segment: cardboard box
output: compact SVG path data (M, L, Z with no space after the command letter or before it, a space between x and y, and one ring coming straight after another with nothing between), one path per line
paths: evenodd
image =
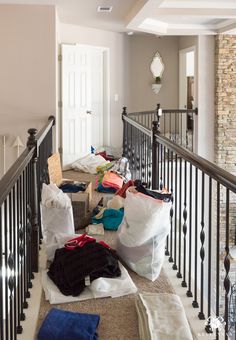
M87 225L86 223L90 221L89 216L90 216L89 211L89 204L92 198L92 182L83 181L83 183L86 183L86 190L76 193L66 193L71 198L74 218L75 229L83 227ZM61 184L70 183L77 183L79 182L74 180L68 179L64 179L62 176L62 171L61 166L60 157L59 153L55 153L55 154L48 158L48 169L49 179L50 183L55 183L59 188Z
M62 177L62 173L60 157L59 153L55 153L50 157L48 159L48 171L49 179L50 183L53 183L60 187L60 185L67 183L77 183L79 182L71 179L66 179ZM86 189L84 192L80 192L76 193L76 195L80 194L79 195L87 193L89 196L89 202L91 202L92 196L92 183L88 181L83 181L83 183L86 183Z

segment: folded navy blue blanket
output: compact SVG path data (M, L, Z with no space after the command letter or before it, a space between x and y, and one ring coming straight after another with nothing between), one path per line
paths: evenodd
M62 310L54 308L52 308L48 313L43 322L38 333L38 340L98 340L97 329L100 320L100 316L95 314L88 314L76 313Z

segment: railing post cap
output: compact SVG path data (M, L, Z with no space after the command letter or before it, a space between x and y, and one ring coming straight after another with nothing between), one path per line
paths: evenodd
M36 135L38 131L36 128L31 128L26 131L30 134L29 135L27 143L27 147L31 148L35 146L37 142L36 139Z
M38 131L36 128L30 128L30 130L29 128L27 132L32 136L32 135L36 135Z
M53 127L55 124L55 116L51 115L50 115L48 119L48 121L53 120Z

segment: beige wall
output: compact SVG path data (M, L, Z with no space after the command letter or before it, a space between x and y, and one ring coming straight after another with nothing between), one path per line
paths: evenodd
M179 50L188 48L193 46L197 46L198 42L198 36L180 36L179 39Z
M101 30L85 27L60 23L60 39L62 43L78 43L106 47L110 49L110 101L111 119L110 123L111 137L111 145L114 147L121 147L122 139L122 122L121 118L122 108L127 101L129 96L128 73L128 63L129 59L128 50L128 37L124 34ZM114 99L115 94L118 94L119 99L116 103Z
M130 45L130 98L127 104L128 108L128 112L148 110L152 110L156 108L156 104L160 103L163 108L178 108L178 37L166 37L158 38L152 35L134 35L129 37ZM155 81L150 70L150 67L153 57L158 50L163 60L165 68L162 78L162 88L158 94L152 93L151 84Z
M51 6L4 5L0 5L0 44L1 48L0 67L0 135L7 135L7 165L11 164L16 154L16 150L11 146L16 136L20 136L24 143L26 143L27 129L31 127L41 128L49 115L55 114L56 108L56 96L55 81L56 77L55 60L55 8ZM0 170L2 173L2 139L1 137L0 148Z

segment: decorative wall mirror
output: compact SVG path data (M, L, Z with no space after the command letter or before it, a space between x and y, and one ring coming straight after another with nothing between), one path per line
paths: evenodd
M150 68L151 71L155 80L155 84L152 84L152 89L154 93L158 93L160 91L161 85L161 80L164 70L164 64L159 52L156 52L153 58Z

